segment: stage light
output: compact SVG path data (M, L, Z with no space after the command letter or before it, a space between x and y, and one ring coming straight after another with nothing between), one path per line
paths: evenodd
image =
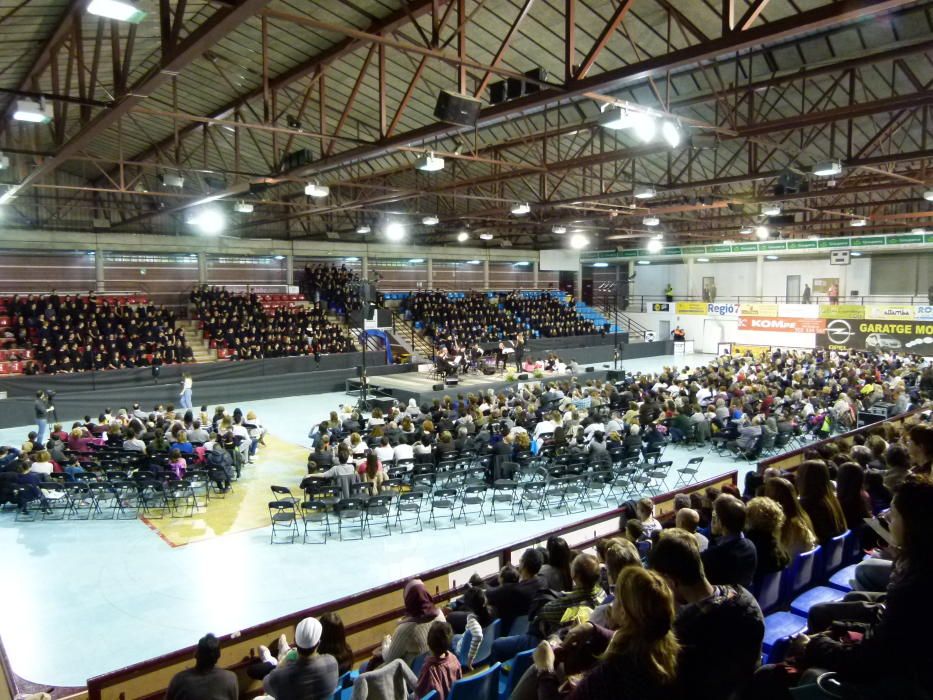
M756 237L760 240L766 240L770 237L770 233L769 229L765 226L759 226L755 228L755 233Z
M479 239L486 241L492 240L494 238L493 234L489 233L483 233L479 235Z
M647 244L646 247L649 253L655 254L660 253L664 246L663 242L658 239L650 239Z
M313 182L307 184L304 190L305 195L316 198L323 198L329 196L329 187L325 185L321 185Z
M393 242L399 242L405 238L405 228L399 221L391 221L386 224L385 229L385 234L387 239Z
M779 216L782 211L782 207L778 204L767 204L762 207L761 212L764 216Z
M629 112L623 108L616 107L612 107L605 112L600 119L600 125L605 128L612 130L620 130L632 128L636 125L636 119L634 114Z
M511 212L513 215L520 216L528 214L531 211L530 206L527 202L523 202L515 204L511 209Z
M426 226L436 226L439 222L439 218L436 216L430 215L422 218L422 224Z
M146 13L138 8L132 3L121 0L92 0L87 8L88 13L94 15L110 19L137 24L141 22L145 17Z
M457 234L457 241L462 243L467 241L470 237L468 233L464 231L462 231Z
M839 175L842 171L842 166L840 162L836 161L827 161L815 165L812 170L812 174L819 177L829 177Z
M666 120L662 124L661 130L662 132L662 136L671 148L675 148L679 146L682 139L682 135L679 127L674 121Z
M553 234L562 235L567 232L567 228L561 225L553 226L551 230Z
M254 212L254 205L251 203L240 201L235 203L234 210L238 213L248 214Z
M186 222L198 229L202 233L206 235L219 235L225 227L226 221L224 214L219 208L213 207L207 207L192 213Z
M443 158L434 156L433 152L426 155L418 159L415 164L416 169L427 172L434 172L443 170L445 166L445 162Z
M609 264L605 262L597 262L592 265L595 268L605 268L609 266Z
M634 198L639 199L650 199L656 196L656 192L655 188L648 186L640 186L635 188L634 193Z
M706 263L710 261L710 259L705 257L700 257L696 258L696 260L697 262Z
M52 117L43 104L37 103L31 100L17 100L15 103L15 109L13 113L13 119L26 122L35 123L46 123L50 121Z
M933 202L933 190L929 190L924 193L924 199L928 201Z
M371 227L365 224L357 227L355 232L362 235L371 233Z
M355 262L359 261L359 258L357 257L346 257L344 260L347 262Z
M863 218L859 219L854 219L850 221L849 225L852 227L865 227L869 221Z
M575 249L581 249L585 247L589 244L589 239L585 235L577 233L571 236L570 241L570 246Z
M651 141L655 136L657 127L655 118L650 115L643 113L635 114L635 121L633 128L636 135L641 141L646 143Z
M643 225L651 227L658 226L660 223L660 218L652 216L648 216L643 219Z

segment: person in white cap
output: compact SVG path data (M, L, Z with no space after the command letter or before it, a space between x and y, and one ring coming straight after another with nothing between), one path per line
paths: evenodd
M330 700L337 686L338 680L338 665L336 660L331 654L317 654L322 632L322 625L315 617L307 617L297 624L294 637L297 650L297 659L281 664L263 680L264 691L277 700Z

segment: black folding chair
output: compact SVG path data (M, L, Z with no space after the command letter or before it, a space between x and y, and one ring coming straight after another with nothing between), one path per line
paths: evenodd
M515 510L517 492L519 485L516 481L508 480L497 480L493 485L493 491L491 501L491 515L494 522L499 522L498 516L500 512L505 511L511 516L509 520L504 522L511 522L516 519Z
M365 507L365 526L369 533L370 537L379 537L391 535L390 522L390 516L392 503L395 498L391 495L378 495L370 497L366 502ZM384 532L379 535L373 535L373 524L384 527Z
M675 490L681 487L688 486L698 481L698 475L704 456L691 458L684 467L676 469L678 476L674 484L673 489Z
M399 494L396 506L396 524L400 529L401 532L419 532L422 530L421 515L426 495L425 491L415 490L410 492ZM405 530L405 523L415 523L417 526L417 530Z
M348 539L363 539L364 533L364 521L366 509L365 500L358 498L343 498L334 507L334 514L337 520L338 526L338 537L342 542L344 538L343 532L345 524L348 529L358 528L359 532L359 537L352 537Z
M270 544L276 543L276 538L280 537L284 534L288 539L289 544L293 544L299 533L295 505L292 501L270 501L268 504L272 529L270 537Z
M480 485L466 486L461 498L461 506L459 516L468 527L471 523L470 516L478 516L482 519L476 524L485 524L486 520L484 511L488 487L484 484Z
M327 505L319 501L312 500L303 502L300 507L303 526L303 543L309 543L309 533L321 533L322 537L320 543L325 543L330 534L330 525Z
M452 528L455 527L455 510L457 493L457 489L438 489L432 494L430 502L431 506L430 510L429 521L435 529L438 529L438 514L445 511L449 512L449 516L448 527Z

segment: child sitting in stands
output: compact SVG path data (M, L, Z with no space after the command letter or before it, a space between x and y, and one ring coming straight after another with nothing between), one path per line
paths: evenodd
M449 694L453 683L462 677L461 665L457 657L451 649L453 630L449 623L439 620L433 622L428 630L427 643L431 653L426 657L420 672L415 692L417 698L422 698L433 690L437 692L438 700L445 700Z
M187 464L179 449L173 447L169 454L169 468L175 475L179 479L184 478L186 470Z

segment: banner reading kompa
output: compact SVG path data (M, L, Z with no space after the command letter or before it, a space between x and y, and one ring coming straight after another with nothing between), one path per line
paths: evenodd
M897 352L933 355L933 322L901 321L903 322L859 319L832 319L827 321L825 330L817 334L817 346L837 350L867 350L879 352Z

